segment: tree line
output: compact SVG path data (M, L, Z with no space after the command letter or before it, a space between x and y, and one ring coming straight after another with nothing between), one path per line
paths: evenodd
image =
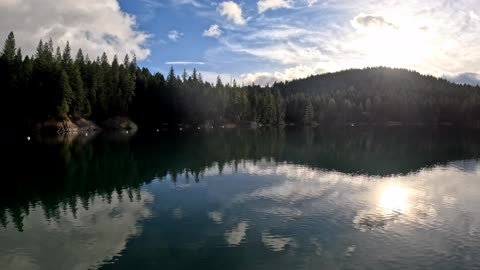
M134 56L127 55L120 61L116 55L111 61L105 53L93 60L80 49L73 55L68 41L64 48L56 47L51 39L46 42L40 41L34 55L23 57L21 49L16 46L14 34L10 32L0 56L0 82L2 86L3 103L0 109L9 127L21 128L30 127L39 122L54 118L58 120L81 117L101 121L114 116L128 116L142 126L158 126L164 124L186 124L199 125L203 123L244 123L253 121L266 126L279 126L288 123L311 125L319 124L380 123L395 121L405 123L448 123L479 126L480 114L480 87L454 84L443 79L422 75L416 72L400 69L382 68L353 69L264 86L255 85L241 86L234 81L224 84L219 76L215 83L204 81L201 74L194 70L190 75L185 71L177 75L172 67L166 76L160 73L152 73L146 68L139 67Z

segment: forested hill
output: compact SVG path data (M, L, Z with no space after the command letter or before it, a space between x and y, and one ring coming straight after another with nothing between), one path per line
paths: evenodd
M311 101L314 112L314 118L318 117L318 121L327 120L342 120L342 113L345 121L376 122L395 121L411 123L459 123L467 124L480 119L480 87L452 83L444 79L431 76L426 76L414 71L381 67L375 68L355 69L319 75L284 83L275 84L287 101L287 117L289 121L299 121L304 115L295 113L299 110L293 104L302 103L305 98Z
M441 91L462 90L470 91L476 87L465 85L461 85L450 82L445 79L428 75L423 75L415 71L403 69L380 67L375 68L355 69L346 70L334 73L328 73L312 76L302 79L298 79L288 82L280 84L287 89L303 89L304 92L314 92L320 89L323 91L335 91L339 89L346 89L353 86L358 90L373 93L379 91L386 90L390 90L394 91L401 90L420 92L427 90L437 89Z
M256 85L240 86L235 81L225 84L218 78L215 83L206 82L195 70L189 75L185 70L177 75L172 68L168 74L152 73L147 69L138 67L134 57L124 56L120 62L116 55L111 61L106 55L90 57L80 49L72 54L69 43L63 48L55 48L52 39L47 42L40 41L33 56L23 56L15 41L14 33L10 33L0 54L0 81L2 96L1 114L3 118L3 129L19 129L30 128L37 123L51 119L60 120L78 118L91 119L100 123L109 118L117 116L128 116L141 126L157 127L164 124L172 125L181 124L200 125L206 122L215 125L222 125L226 123L246 123L254 121L266 126L278 126L291 123L299 125L331 124L342 125L354 123L383 125L394 122L401 124L424 124L428 125L449 124L480 127L480 87L453 84L445 80L405 70L384 68L372 68L331 73L264 87Z

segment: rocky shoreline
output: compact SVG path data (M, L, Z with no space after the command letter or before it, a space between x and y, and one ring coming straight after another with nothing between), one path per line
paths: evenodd
M139 128L132 120L127 117L114 117L107 120L103 122L101 126L90 120L82 118L75 118L62 120L50 119L44 122L35 125L34 129L39 132L63 134L90 133L101 131L102 129L109 130L128 130L135 131Z
M100 125L90 120L83 118L74 118L63 120L50 119L42 123L38 123L34 126L33 130L40 133L61 134L92 133L98 132L103 130L108 131L129 131L134 134L138 129L138 125L128 117L118 116L103 121ZM170 126L166 123L160 124L156 129L158 133L159 130L174 129L182 130L195 129L199 129L210 130L214 128L224 129L243 128L251 128L255 129L259 128L280 127L278 128L298 126L293 123L289 123L279 126L263 125L253 121L247 121L236 123L215 123L212 121L205 121L204 123L195 125L191 124L178 124ZM456 126L451 122L431 123L425 123L423 122L411 123L387 121L382 123L349 122L345 123L330 123L328 127L428 127L451 127ZM461 127L465 128L480 129L480 121L476 121L473 125ZM315 128L321 126L315 122L307 127Z

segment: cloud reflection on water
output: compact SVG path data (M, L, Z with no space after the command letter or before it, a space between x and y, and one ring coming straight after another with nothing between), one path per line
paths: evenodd
M230 201L234 204L246 204L260 200L264 202L255 204L255 211L286 218L297 218L329 213L334 210L324 209L326 205L332 205L337 208L349 208L357 212L353 219L353 226L359 230L386 229L391 225L397 222L426 224L438 222L438 211L446 211L454 206L463 208L467 211L478 211L472 208L468 201L477 201L477 191L466 187L479 185L480 170L478 165L467 162L454 162L447 165L440 165L404 175L394 175L386 177L348 174L331 171L326 171L285 163L275 164L265 161L254 164L246 161L243 166L239 167L237 173L269 178L273 177L277 180L258 187L253 190L236 194ZM223 173L230 171L227 166ZM468 170L461 164L467 164ZM463 200L462 206L457 205ZM458 181L462 182L460 187Z
M247 222L243 221L236 226L230 230L225 233L225 239L227 243L231 246L237 246L241 244L245 239L246 237L246 233L249 226Z
M149 192L141 191L140 198L131 201L119 198L129 195L125 193L113 197L110 203L98 196L94 197L89 203L88 209L78 208L74 217L70 208L59 212L59 217L50 221L46 220L41 206L36 206L30 209L30 214L24 217L24 232L19 232L13 226L9 226L4 230L0 231L1 248L10 247L6 249L0 249L0 269L5 270L42 269L70 269L74 270L89 269L96 269L104 262L110 260L124 250L128 240L141 234L143 228L137 223L151 216L151 211L148 205L153 202L153 196Z

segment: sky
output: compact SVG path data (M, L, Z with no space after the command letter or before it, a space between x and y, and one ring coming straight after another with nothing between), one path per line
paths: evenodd
M39 40L51 38L62 47L68 39L74 50L80 47L93 58L105 51L111 59L115 53L122 59L125 54L136 55L139 65L149 68L153 72L166 73L172 65L179 74L185 69L190 72L194 67L201 72L205 80L214 81L218 74L226 81L233 79L245 84L254 83L265 84L351 68L382 66L405 68L463 83L480 84L480 0L243 0L221 1L197 0L0 0L0 34L4 39L11 30L15 32L17 43L26 54L33 54Z

